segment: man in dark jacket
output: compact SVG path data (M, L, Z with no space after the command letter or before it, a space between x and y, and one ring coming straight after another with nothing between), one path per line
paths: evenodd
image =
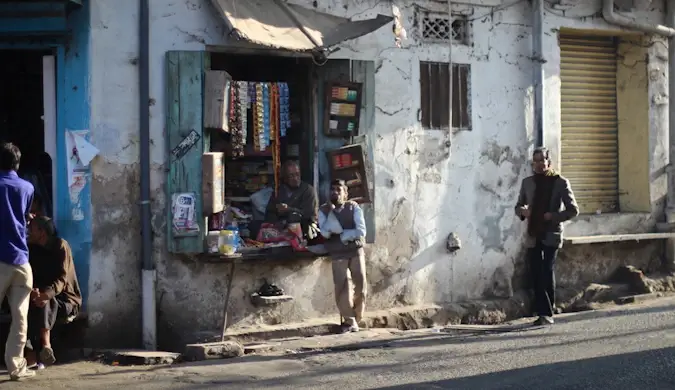
M549 151L544 147L535 149L532 164L534 175L526 178L522 182L515 210L516 215L523 221L527 220L528 228L528 233L526 245L529 249L530 272L535 294L535 310L539 317L535 323L539 325L553 324L553 309L555 305L555 281L554 266L558 250L562 247L563 237L563 223L579 215L579 209L572 190L569 181L552 169L550 165L551 161Z
M36 216L31 222L29 231L30 253L30 263L34 271L33 291L31 295L31 303L28 316L29 336L34 352L38 353L40 363L47 365L53 364L56 360L51 345L51 330L59 320L64 321L69 317L77 315L82 304L82 298L75 270L71 248L67 242L57 236L54 224L50 218L43 216Z
M301 181L301 175L299 165L293 161L288 161L281 168L281 184L277 196L273 196L269 202L266 211L265 221L278 224L301 223L303 233L310 241L318 236L317 216L318 208L318 198L315 189L310 185Z

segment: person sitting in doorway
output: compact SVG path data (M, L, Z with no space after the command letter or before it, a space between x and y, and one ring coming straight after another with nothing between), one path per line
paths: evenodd
M330 202L324 204L320 207L319 218L320 234L326 239L324 245L331 259L336 302L343 321L340 327L340 333L355 332L359 330L359 324L364 313L366 294L366 271L364 246L366 234L366 225L363 212L358 203L348 200L348 189L344 180L333 180L331 184L330 197ZM353 295L351 289L350 274L354 289Z
M300 223L302 228L303 233L307 239L311 240L317 237L319 232L318 225L318 197L314 188L310 185L301 181L301 175L298 163L294 161L286 161L281 168L281 184L277 196L272 196L267 206L266 211L265 221L270 223L279 224Z
M30 247L29 258L33 271L34 279L28 318L28 334L33 350L28 356L29 364L41 363L46 366L55 363L56 359L51 344L51 331L56 323L78 314L82 304L82 298L75 270L71 248L67 241L57 236L53 221L48 217L36 215L29 226L29 239Z
M34 196L34 198L31 206L30 213L29 217L32 219L39 216L45 216L44 207L44 205L40 196L37 192Z

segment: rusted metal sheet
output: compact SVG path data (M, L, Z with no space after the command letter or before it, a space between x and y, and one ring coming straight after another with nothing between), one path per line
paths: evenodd
M581 213L612 212L618 211L618 131L617 108L617 45L613 37L597 37L560 35L561 79L561 115L562 129L561 166L562 174L569 179L576 196Z

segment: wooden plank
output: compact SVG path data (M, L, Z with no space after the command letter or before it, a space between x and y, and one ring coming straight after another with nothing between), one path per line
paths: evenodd
M367 234L366 239L366 243L374 243L376 234L375 201L375 169L373 143L375 135L375 65L374 61L361 61L357 60L352 62L352 81L362 83L362 95L360 136L354 138L353 143L361 145L363 149L370 202L361 205L366 223Z
M661 239L675 238L675 233L640 233L636 234L627 234L605 235L588 236L568 237L564 238L564 243L575 244L581 244L604 243L612 242L631 241L656 240Z
M167 69L167 109L166 132L169 160L169 170L167 178L167 236L169 253L202 253L204 249L203 235L206 227L204 221L202 209L201 181L202 155L204 151L204 138L202 112L203 108L203 52L171 51L166 53ZM172 196L181 193L191 193L195 196L194 214L200 231L184 234L177 232L173 225Z
M215 129L229 133L229 122L228 107L231 77L226 71L217 71L209 70L205 72L204 87L204 128L209 129Z

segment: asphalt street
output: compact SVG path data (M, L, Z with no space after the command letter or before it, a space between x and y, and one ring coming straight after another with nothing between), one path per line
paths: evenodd
M599 389L675 389L675 299L670 298L635 306L625 306L599 312L588 312L560 317L554 326L507 333L474 335L451 332L406 334L386 342L362 342L341 349L289 354L281 356L250 356L245 358L177 365L169 367L113 367L92 363L79 363L52 367L39 373L39 377L20 383L0 382L2 389L188 389L449 389L582 389L586 390Z

